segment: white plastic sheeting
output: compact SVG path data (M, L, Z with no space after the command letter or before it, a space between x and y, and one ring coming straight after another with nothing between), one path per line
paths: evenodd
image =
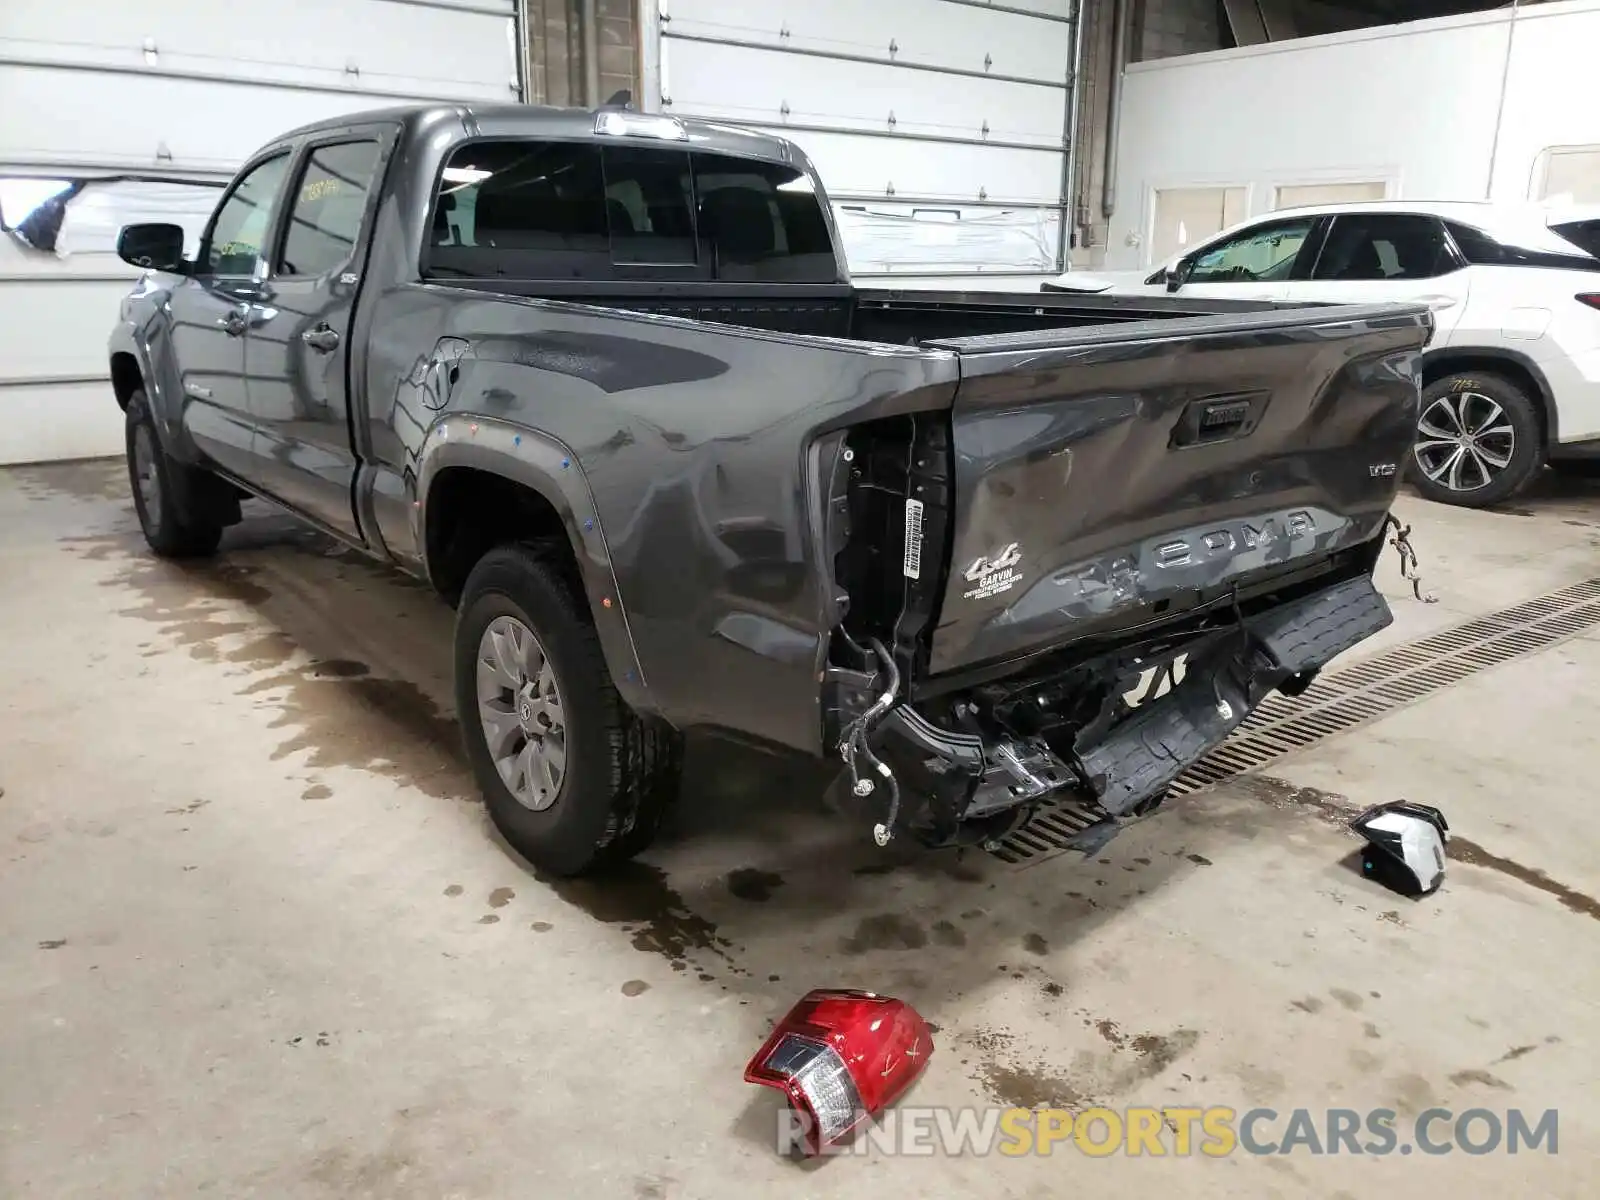
M1055 261L1060 213L1035 207L1011 209L835 204L836 218L852 272L860 276L897 273L962 272L1019 274L1052 270Z

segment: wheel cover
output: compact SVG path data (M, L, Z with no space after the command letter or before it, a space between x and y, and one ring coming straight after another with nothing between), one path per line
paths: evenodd
M480 638L476 678L479 715L488 751L503 782L519 804L533 811L544 811L557 801L565 774L567 743L563 703L553 666L535 634L520 620L508 615L493 619Z
M133 441L133 478L143 511L142 515L147 522L155 523L160 521L161 488L160 479L157 469L155 448L149 428L141 424L135 429Z
M1516 450L1516 431L1502 405L1481 392L1466 391L1438 397L1425 407L1418 424L1418 438L1413 451L1419 469L1430 482L1454 492L1472 492L1487 486L1510 465Z

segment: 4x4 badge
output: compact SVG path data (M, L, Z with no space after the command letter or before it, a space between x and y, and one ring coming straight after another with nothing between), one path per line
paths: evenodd
M1022 556L1019 543L1013 542L991 557L979 557L964 572L965 580L976 585L963 593L963 599L970 600L985 599L1009 590L1022 580L1022 573L1015 569Z
M983 576L1015 566L1022 558L1019 543L1012 542L991 558L981 557L974 561L965 572L965 578L970 582L976 582Z

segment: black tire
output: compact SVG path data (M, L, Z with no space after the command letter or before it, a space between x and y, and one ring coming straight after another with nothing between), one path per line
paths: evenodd
M1538 402L1522 388L1503 377L1486 372L1466 371L1443 377L1423 389L1418 436L1409 464L1409 475L1421 495L1435 502L1482 509L1505 501L1519 493L1542 470L1547 452ZM1458 432L1470 435L1470 444L1451 445Z
M454 658L457 709L468 756L491 818L508 843L538 868L561 877L586 873L629 858L645 849L656 836L677 790L682 765L681 738L672 729L642 718L629 709L613 685L588 610L555 549L518 543L494 548L475 565L463 588L457 615ZM520 803L497 769L478 706L479 649L492 622L511 617L532 632L552 669L560 699L565 741L565 767L549 806L539 810Z
M215 553L220 542L224 523L195 508L191 498L206 492L205 483L221 483L199 468L176 462L164 451L143 390L135 390L130 397L125 412L125 436L129 480L135 507L146 542L157 555L168 558L204 557Z

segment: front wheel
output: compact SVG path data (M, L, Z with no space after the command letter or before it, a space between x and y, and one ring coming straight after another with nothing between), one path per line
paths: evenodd
M1546 455L1537 403L1522 388L1502 377L1477 371L1444 376L1424 389L1410 473L1419 492L1428 500L1479 509L1503 502L1521 491L1542 467Z
M457 617L454 666L458 714L470 761L491 818L508 842L535 865L559 876L573 876L636 854L652 841L677 787L682 751L677 733L641 718L628 708L611 681L593 624L552 554L525 544L491 550L472 570L463 589Z
M135 509L147 544L159 556L171 558L203 557L216 553L224 525L203 512L195 511L189 500L198 490L191 477L200 474L200 469L175 461L162 448L143 390L135 390L129 400L125 415L127 461Z

